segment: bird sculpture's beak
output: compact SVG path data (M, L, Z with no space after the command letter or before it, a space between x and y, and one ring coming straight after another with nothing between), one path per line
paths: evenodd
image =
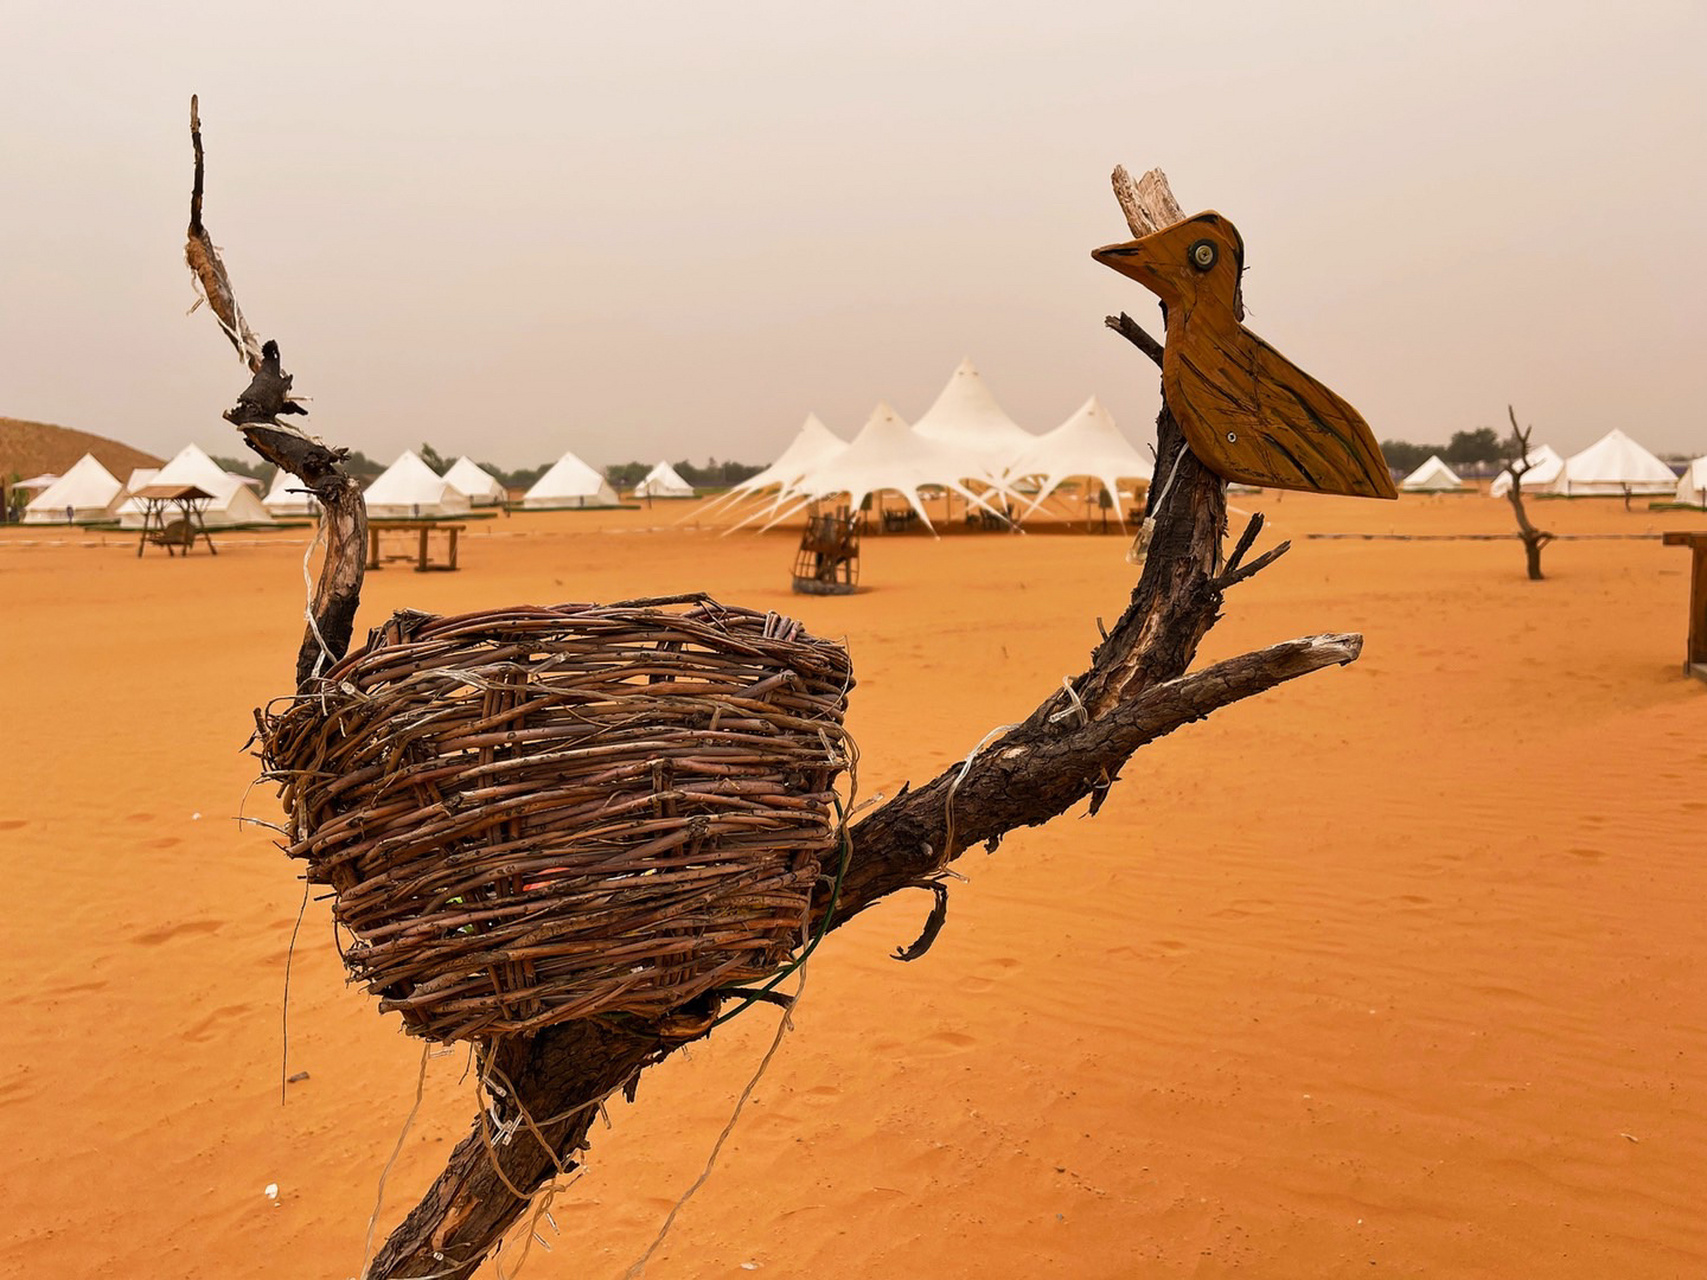
M1155 278L1155 262L1143 240L1135 240L1118 244L1108 245L1091 251L1093 259L1142 284L1151 285Z

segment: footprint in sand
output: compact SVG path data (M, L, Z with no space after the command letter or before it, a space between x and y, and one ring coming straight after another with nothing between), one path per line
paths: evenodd
M219 1024L231 1018L245 1016L255 1007L251 1005L234 1005L220 1008L182 1032L181 1039L193 1042L204 1042L215 1038Z
M1273 910L1275 904L1269 900L1257 899L1235 900L1228 906L1210 914L1219 918L1238 919L1260 914L1265 914Z
M157 946L181 935L190 934L211 933L224 926L225 921L208 919L191 921L166 926L137 935L132 940L135 944L147 946Z
M953 1031L939 1031L927 1036L917 1043L916 1049L931 1056L946 1055L962 1052L975 1046L977 1042L973 1036Z
M182 838L173 836L159 838L148 842L146 847L157 849L168 849L182 844Z
M0 820L0 831L7 831L19 829L27 825L25 820Z

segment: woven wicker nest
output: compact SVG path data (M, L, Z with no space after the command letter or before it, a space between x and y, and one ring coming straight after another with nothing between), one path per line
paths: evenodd
M842 722L852 671L845 650L776 615L731 608L698 596L600 606L519 607L450 618L400 612L305 694L276 703L259 717L262 760L289 814L289 855L307 860L309 882L333 887L335 920L351 935L345 965L417 1034L436 1040L491 1039L597 1013L664 1014L715 988L768 975L801 943L812 889L841 855L833 783L848 761Z

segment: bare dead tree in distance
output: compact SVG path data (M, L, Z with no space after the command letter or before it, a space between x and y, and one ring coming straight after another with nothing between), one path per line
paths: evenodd
M1529 458L1532 427L1521 429L1515 416L1514 406L1507 404L1512 433L1507 444L1511 457L1503 471L1512 479L1506 494L1513 507L1526 554L1528 579L1539 581L1544 577L1541 567L1541 553L1543 546L1556 538L1552 533L1538 529L1528 518L1522 498L1522 478L1532 467Z
M973 846L993 850L1016 827L1045 823L1085 799L1095 815L1134 751L1175 729L1293 678L1358 658L1362 636L1327 633L1286 641L1187 674L1202 639L1218 618L1225 592L1274 562L1286 544L1247 560L1262 526L1257 515L1225 556L1225 484L1192 455L1165 399L1158 421L1159 460L1173 475L1166 494L1151 493L1152 537L1130 602L1077 679L1048 693L1031 715L923 786L903 790L852 827L839 893L825 879L814 900L808 933L839 926L890 894L909 888L930 890L935 904L924 936L902 958L922 956L946 920L947 865ZM477 1046L483 1079L491 1082L490 1101L430 1187L373 1258L366 1277L467 1277L479 1268L550 1183L577 1168L600 1103L620 1089L632 1102L642 1070L712 1031L723 997L713 993L660 1019L601 1017L571 1021ZM252 448L303 477L322 499L330 539L293 687L312 690L319 660L344 656L363 580L362 503L339 464L344 453L282 426L238 422ZM241 319L229 281L201 224L202 160L199 126L192 113L196 160L190 262L245 363L259 374L264 356ZM1163 175L1153 170L1138 185L1117 169L1115 187L1135 236L1181 217ZM1116 327L1154 361L1162 349L1135 321L1121 316Z

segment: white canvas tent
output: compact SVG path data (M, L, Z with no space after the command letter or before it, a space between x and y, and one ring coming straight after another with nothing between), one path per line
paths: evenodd
M1531 467L1522 475L1522 492L1529 493L1549 491L1563 469L1566 460L1549 445L1543 444L1526 455ZM1490 487L1490 496L1503 497L1511 487L1511 476L1503 470L1493 481Z
M632 495L637 498L691 498L696 496L693 486L687 483L668 461L659 461L634 489Z
M1693 460L1676 482L1675 500L1680 503L1707 507L1707 455Z
M558 509L614 506L619 504L618 495L605 478L571 451L565 453L524 495L522 505L528 509Z
M120 492L120 483L92 454L86 454L65 473L43 489L24 507L23 522L33 524L81 523L106 518L110 505Z
M1675 492L1677 477L1668 466L1619 429L1614 429L1592 446L1568 458L1549 491L1569 495L1671 494Z
M274 523L273 517L246 479L226 472L197 445L188 444L144 483L152 485L194 485L213 496L202 510L202 519L209 529L253 524L262 525ZM145 521L145 507L140 501L128 497L116 507L121 528L140 529ZM131 484L137 486L138 473L133 473Z
M1001 515L998 510L960 482L961 458L935 441L922 439L885 403L878 404L857 436L845 448L810 467L787 491L794 504L768 522L766 529L812 502L846 493L851 509L859 509L867 497L886 491L897 492L935 534L918 492L923 488L943 488L960 494L968 503Z
M1062 484L1074 478L1094 480L1107 492L1119 512L1119 481L1148 481L1153 473L1152 461L1128 441L1107 411L1093 395L1061 425L1037 438L1031 451L1015 463L1010 475L1037 477L1038 492L1026 514L1031 514Z
M961 474L955 478L991 484L1003 483L1009 476L1015 463L1030 453L1038 438L1018 425L1000 407L969 358L960 363L933 404L913 426L915 433L963 459Z
M733 507L770 489L777 489L768 508L760 508L765 515L771 513L788 497L793 483L814 466L846 449L848 443L828 429L814 413L809 412L803 424L792 440L772 464L740 483L696 512L700 518L719 508Z
M268 491L262 500L263 505L274 517L303 517L318 514L317 500L305 491L306 485L301 479L281 468L276 468Z
M1435 453L1399 483L1399 489L1406 492L1441 492L1461 490L1466 486L1439 455Z
M39 492L49 487L60 478L56 473L44 473L38 476L18 481L10 487L14 489L30 492Z
M274 520L245 478L226 472L197 445L191 443L155 472L139 468L133 472L114 511L123 529L142 528L145 517L144 504L129 495L146 485L193 485L212 495L202 511L203 522L211 528L249 524L270 524Z
M467 496L474 507L501 505L508 501L508 491L496 478L466 456L461 456L452 464L443 477L445 481Z
M440 476L413 451L407 450L363 492L370 519L431 519L468 514L472 508L468 496Z

